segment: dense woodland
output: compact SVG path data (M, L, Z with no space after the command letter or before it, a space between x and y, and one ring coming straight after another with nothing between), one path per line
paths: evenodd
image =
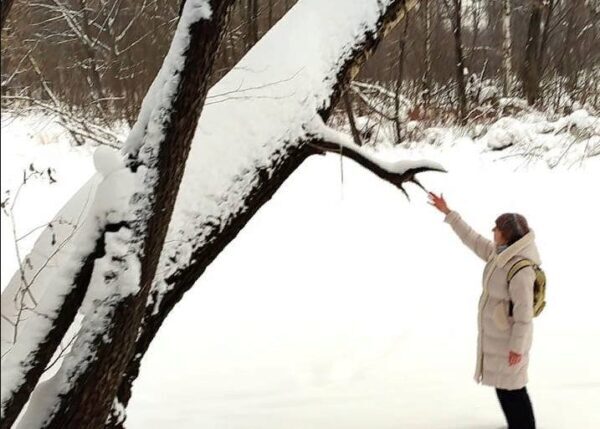
M377 82L409 99L416 105L442 107L456 113L453 117L466 121L470 110L481 102L501 96L519 96L527 99L529 103L556 109L572 109L574 103L599 107L598 61L600 57L600 0L423 0L408 12L408 18L387 37L357 77L360 81ZM77 114L103 121L125 120L131 125L135 119L141 102L162 61L176 24L179 7L179 0L42 0L34 2L16 0L2 32L2 93L4 106L32 106L48 110L76 110ZM238 0L230 17L226 34L219 49L212 80L216 83L296 2L292 0Z

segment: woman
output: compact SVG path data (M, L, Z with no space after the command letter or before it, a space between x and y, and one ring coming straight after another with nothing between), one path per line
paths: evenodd
M487 263L483 273L483 290L479 303L478 326L478 352L475 379L478 383L495 387L503 411L507 420L509 429L535 429L535 420L530 400L526 389L530 347L532 342L533 292L535 273L531 267L522 268L508 284L507 278L508 272L515 263L523 259L529 259L539 265L540 259L535 243L535 237L523 216L513 213L504 214L497 218L493 229L494 243L476 232L462 220L459 214L449 209L443 197L430 193L430 204L446 215L445 222L449 223L462 242Z

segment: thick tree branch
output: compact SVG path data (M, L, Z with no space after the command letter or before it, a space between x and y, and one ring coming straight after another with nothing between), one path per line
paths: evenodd
M307 144L324 153L329 152L339 154L353 160L376 175L383 180L388 182L395 186L399 189L409 198L408 194L403 186L406 183L414 183L425 191L428 192L422 184L417 180L415 176L420 173L431 171L442 172L447 172L442 166L434 162L425 160L392 162L379 159L364 149L354 144L349 136L326 127L322 127L320 131L315 134L313 139Z

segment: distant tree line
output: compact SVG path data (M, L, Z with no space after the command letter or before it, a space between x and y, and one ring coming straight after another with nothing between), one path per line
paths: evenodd
M502 96L523 96L532 106L552 103L545 94L565 94L580 103L598 105L598 72L600 61L600 0L421 0L408 14L408 19L387 38L359 75L359 79L380 82L426 106L441 99L449 99L460 120L465 120L474 76L495 82ZM136 117L140 103L159 67L175 27L179 5L179 0L39 0L35 2L15 0L2 32L2 88L3 104L41 100L108 121L123 119L131 124ZM218 80L295 4L296 0L237 0L217 56L212 81Z
M459 110L464 110L474 78L491 81L497 85L500 96L517 96L525 98L530 105L546 105L552 102L546 95L566 94L582 104L591 103L598 107L600 52L600 0L420 0L418 8L409 14L408 25L395 29L396 36L389 37L361 73L360 79L404 83L405 87L401 92L406 96L409 89L418 92L412 96L424 104L440 95L449 95Z

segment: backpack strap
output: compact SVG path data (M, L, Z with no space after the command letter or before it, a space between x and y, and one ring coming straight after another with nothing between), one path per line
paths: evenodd
M530 266L535 268L536 264L532 261L526 258L520 260L514 264L510 269L507 275L507 285L510 286L510 283L516 274L523 269ZM513 317L513 309L514 305L511 299L509 302L509 317Z
M522 259L514 264L510 269L507 276L507 282L510 283L514 277L518 272L524 268L529 267L527 266L535 267L536 265L534 262L528 259Z

